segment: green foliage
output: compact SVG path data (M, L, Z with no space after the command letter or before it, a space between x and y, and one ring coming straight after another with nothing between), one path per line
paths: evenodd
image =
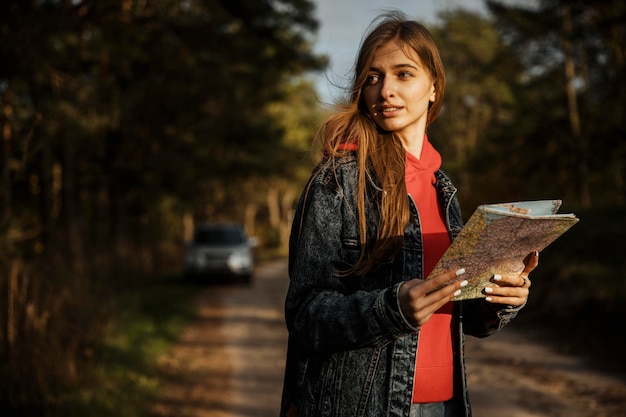
M97 318L107 325L108 302L154 270L179 270L183 245L182 218L190 212L201 221L230 215L230 220L243 221L250 205L258 204L273 177L290 177L302 167L300 161L287 158L291 149L302 147L284 136L294 129L281 124L286 108L278 112L269 109L282 101L291 86L305 97L312 89L297 82L303 74L322 68L326 60L313 54L309 40L318 23L312 17L313 3L308 0L115 1L47 1L27 2L10 0L0 3L0 299L9 301L0 308L0 359L5 379L14 383L0 385L0 408L19 412L25 404L35 413L55 403L60 391L75 387L84 370L76 368L84 353L97 345L102 333ZM83 303L98 306L92 295L98 292L112 299L91 311ZM31 355L47 345L53 347L50 357ZM32 350L15 346L32 345ZM76 311L84 312L79 321Z
M620 23L626 16L623 2L613 0L597 3L553 0L539 2L536 8L526 5L514 6L494 1L487 2L494 17L484 17L461 11L442 14L442 25L431 28L442 53L448 80L444 106L440 119L429 129L432 139L444 156L444 167L452 173L459 185L462 202L468 209L482 203L545 198L558 198L584 206L623 203L626 199L624 163L626 153L624 141L624 105L626 98L624 84L616 79L616 74L624 74L626 31ZM574 67L572 83L566 82L565 67L567 61ZM566 10L571 14L571 31L564 30ZM568 88L573 89L573 98L568 95ZM564 47L572 44L571 52Z
M485 202L476 200L486 198L486 190L478 190L482 183L475 180L484 165L474 163L475 159L489 152L487 148L490 134L495 126L510 123L515 109L514 85L522 69L518 62L503 42L492 22L482 16L463 11L443 13L441 25L432 29L434 36L439 47L446 70L446 86L444 106L438 122L428 129L433 141L444 157L445 168L455 177L465 205L477 205ZM502 165L496 163L496 169L502 169ZM502 149L498 147L494 150L499 153Z
M149 415L151 401L160 386L158 367L160 357L170 349L180 336L185 326L195 314L191 300L198 290L192 286L182 284L179 277L172 276L164 277L152 277L148 284L134 289L117 298L110 315L109 325L103 345L95 350L92 358L84 363L90 371L83 376L86 380L79 389L75 389L67 393L59 407L59 415L82 417L95 416L118 416L139 417Z
M537 8L513 7L494 1L487 2L495 17L494 21L505 43L518 58L524 69L515 87L516 107L513 122L503 127L513 135L508 153L509 157L502 166L513 166L512 176L525 179L529 191L540 189L587 207L592 204L605 205L625 201L623 162L626 151L622 138L626 129L624 122L624 104L626 100L626 90L622 82L617 82L616 75L624 73L626 31L621 23L626 17L626 8L623 2L616 0L600 2L571 2L563 0L539 1ZM493 139L502 143L504 132L496 131Z

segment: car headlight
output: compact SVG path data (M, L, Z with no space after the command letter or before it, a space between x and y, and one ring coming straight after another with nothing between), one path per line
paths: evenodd
M253 259L251 251L245 249L234 251L230 256L227 261L228 267L234 272L240 273L250 271L253 265Z

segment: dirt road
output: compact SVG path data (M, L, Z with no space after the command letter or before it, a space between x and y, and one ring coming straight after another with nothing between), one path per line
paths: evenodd
M197 302L197 318L182 336L176 348L161 360L164 386L162 396L154 406L153 417L278 417L284 365L286 333L282 308L287 285L286 264L283 260L260 264L251 287L228 285L200 287ZM612 375L593 370L580 358L556 354L539 336L530 337L512 326L485 340L467 339L469 384L475 417L626 417L626 376Z

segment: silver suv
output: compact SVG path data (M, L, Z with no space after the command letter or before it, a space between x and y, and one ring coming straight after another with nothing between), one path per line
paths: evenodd
M239 281L247 283L251 282L254 265L254 255L253 251L254 241L248 237L241 225L235 224L203 224L195 227L193 240L188 248L185 259L184 272L186 277L191 278L207 277L212 279L225 277L234 278Z

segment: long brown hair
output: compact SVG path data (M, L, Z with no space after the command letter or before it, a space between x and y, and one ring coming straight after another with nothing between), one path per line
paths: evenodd
M444 68L436 44L427 29L417 22L410 20L401 12L389 12L380 16L372 24L371 29L362 42L355 64L349 102L343 106L322 125L319 135L325 154L330 156L328 163L333 164L335 159L345 156L344 143L356 143L358 164L357 205L361 251L361 257L355 266L344 273L364 274L384 260L393 258L401 248L404 230L410 219L410 213L404 177L405 163L405 151L399 139L393 133L380 130L366 108L362 94L376 50L390 42L396 41L407 55L416 54L433 79L436 93L435 101L431 103L427 116L427 126L433 122L441 109L445 84ZM365 249L368 243L365 208L366 204L367 181L377 180L377 186L382 188L381 200L376 203L380 211L376 242L370 255L365 259Z

